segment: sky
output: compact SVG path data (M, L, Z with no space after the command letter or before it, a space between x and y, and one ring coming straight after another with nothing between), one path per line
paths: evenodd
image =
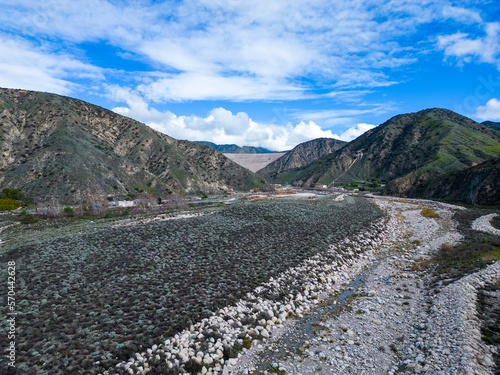
M91 0L0 0L0 87L42 91L78 98L140 121L174 138L263 147L276 151L287 150L302 142L321 137L337 138L349 141L396 115L435 107L446 108L478 121L500 121L500 3L496 0L449 1L445 0L329 0L252 0L121 1Z

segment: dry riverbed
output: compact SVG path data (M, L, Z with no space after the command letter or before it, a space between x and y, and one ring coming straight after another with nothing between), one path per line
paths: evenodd
M493 355L499 348L483 344L476 311L477 289L496 282L500 279L500 266L499 261L483 270L440 288L438 295L429 291L430 273L428 268L430 256L443 244L454 244L462 239L451 216L459 207L438 204L431 208L439 214L439 218L423 217L420 212L428 203L377 199L377 204L389 213L391 218L384 233L384 241L377 250L357 263L365 268L359 273L354 272L333 290L326 290L320 296L322 301L311 312L300 318L287 322L284 327L275 331L268 342L259 344L241 355L235 367L226 369L225 373L246 374L270 373L291 374L384 374L407 373L448 374L494 374Z

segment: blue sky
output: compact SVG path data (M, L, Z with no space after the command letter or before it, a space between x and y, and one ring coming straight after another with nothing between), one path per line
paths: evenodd
M130 1L0 0L0 87L28 89L56 93L78 98L139 120L175 138L267 147L273 150L287 150L301 142L318 137L333 137L350 140L395 115L433 107L447 108L479 121L489 120L500 121L500 4L496 1L401 0L273 1L202 0L182 1Z

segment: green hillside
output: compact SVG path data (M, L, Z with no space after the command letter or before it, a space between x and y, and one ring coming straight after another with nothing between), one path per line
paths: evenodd
M367 132L341 149L302 168L290 170L276 175L274 181L294 183L300 186L311 186L317 183L326 184L359 183L367 183L376 178L381 182L387 184L386 193L393 194L412 195L417 185L437 176L460 171L500 155L500 133L453 112L443 109L429 109L420 112L395 116L383 124Z

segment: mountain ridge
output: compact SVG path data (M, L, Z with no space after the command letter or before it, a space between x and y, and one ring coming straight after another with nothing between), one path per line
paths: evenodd
M223 153L238 154L236 153L249 154L272 153L274 152L262 147L246 146L239 146L235 144L216 144L212 142L206 141L196 141L196 143L202 144L211 147L220 152Z
M347 142L331 138L319 138L299 144L298 145L281 157L269 164L258 172L262 175L272 178L275 175L279 173L290 169L299 168L319 159L323 156L327 155L337 150L347 144Z
M317 183L329 185L334 181L338 183L365 183L375 178L387 184L385 194L417 196L417 185L437 176L460 171L498 156L500 149L500 132L477 123L472 120L448 110L437 108L431 108L414 113L398 115L365 133L340 149L304 167L283 172L276 175L273 181L292 182L298 186L313 186Z
M249 189L266 185L264 179L244 169L211 148L193 142L176 140L132 119L120 115L105 109L76 99L57 95L24 90L0 89L0 121L2 128L0 139L2 150L0 157L0 185L21 188L26 196L54 197L67 201L74 201L77 195L96 194L103 196L121 197L146 192L157 195L179 192L190 193Z

